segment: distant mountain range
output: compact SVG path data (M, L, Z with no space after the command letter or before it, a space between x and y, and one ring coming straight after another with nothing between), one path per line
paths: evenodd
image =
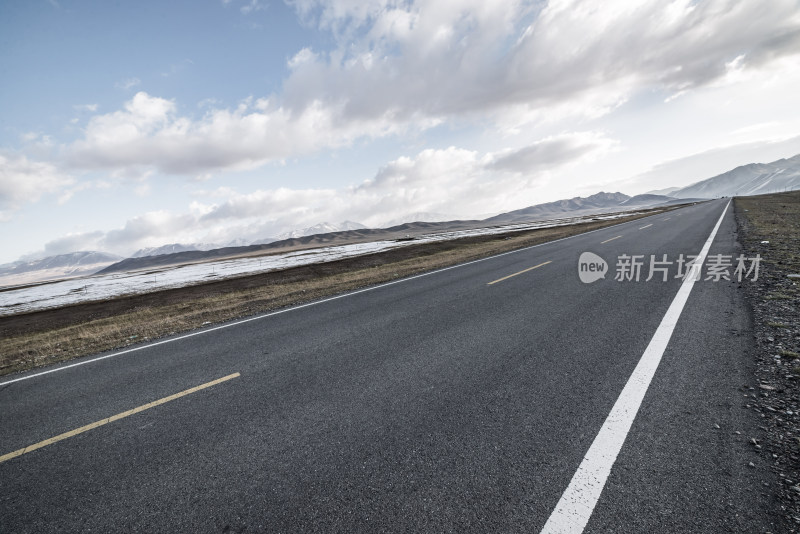
M705 198L714 198L724 196L745 196L772 193L800 189L800 153L790 158L777 160L771 163L756 163L741 166L727 172L673 191L669 195L678 198L698 197Z
M489 222L516 220L530 220L531 217L539 217L549 215L558 215L568 212L580 211L590 209L602 209L614 206L618 206L632 197L619 192L615 193L609 193L601 192L584 198L578 197L540 204L498 215L486 220Z
M338 224L332 224L325 222L306 228L292 230L281 234L274 238L265 238L253 240L248 240L240 238L235 239L223 245L211 243L192 243L188 244L174 243L156 247L141 248L134 253L129 258L139 258L199 251L203 252L222 248L243 247L270 243L275 241L333 232L363 229L367 227L357 222L344 221Z
M126 259L103 269L101 273L121 272L203 261L220 258L251 255L273 251L286 251L314 247L403 238L427 233L451 231L509 224L562 217L572 217L621 211L687 201L659 195L640 195L633 197L620 193L609 193L601 192L586 198L578 197L528 207L481 220L431 222L427 221L409 222L385 228L370 229L356 223L347 223L353 227L361 227L314 234L314 229L342 228L345 223L338 225L322 224L285 235L294 235L266 244L252 244L247 246L222 248L206 251L192 250L165 255Z
M420 221L431 222L443 222L457 219L458 217L451 215L441 213L429 212L416 212L410 213L402 217L389 220L382 223L381 226L386 228L395 226L410 222L416 222Z
M224 245L217 245L205 250L210 250L214 248L227 247L233 247L248 246L252 244L268 243L276 240L273 238L269 238L257 240L249 240L242 238L237 238L229 242ZM199 248L195 250L204 250Z
M104 272L114 272L262 253L274 250L289 250L310 247L396 238L427 233L515 223L553 218L582 216L605 212L615 212L724 196L742 196L800 189L800 155L764 164L749 164L681 188L673 187L656 190L631 197L620 192L612 193L601 192L587 197L578 197L540 204L501 214L481 220L456 221L446 220L444 215L425 212L412 213L400 220L389 221L388 228L370 229L357 222L346 221L336 224L324 222L310 227L288 231L276 237L251 241L237 239L223 246L202 243L184 244L177 243L139 250L127 259L100 252L76 252L28 262L20 261L0 266L0 286L16 285Z
M53 256L31 261L19 261L8 264L0 265L0 286L19 285L34 283L46 280L70 278L92 274L123 259L122 257L113 254L91 251L81 251Z
M344 221L337 224L332 224L325 222L306 228L294 230L277 235L277 240L282 240L302 237L312 235L320 234L343 231L358 230L368 228L360 223L349 221Z
M675 203L677 199L664 195L644 194L631 197L620 192L612 193L601 192L587 197L578 197L540 204L494 216L484 220L485 223L498 224L505 224L565 216L582 216L602 212L621 211L643 207ZM687 199L681 199L684 203Z
M169 244L158 247L152 247L140 249L129 257L135 258L159 255L198 250L203 251L211 250L215 248L219 248L220 245L199 243L185 244L173 243L175 244Z
M667 188L656 190L649 191L644 194L648 194L661 195L668 196L673 192L678 190L682 188L679 187L671 187Z

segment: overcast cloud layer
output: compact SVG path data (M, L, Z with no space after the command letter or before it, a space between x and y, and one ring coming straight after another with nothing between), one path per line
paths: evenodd
M797 1L560 1L329 1L297 0L289 4L303 30L321 36L320 43L299 47L286 56L283 71L263 73L275 79L277 90L266 95L245 87L235 106L220 104L213 98L200 102L151 91L136 71L107 89L121 95L114 109L91 103L93 92L63 112L77 114L58 131L26 131L17 144L0 148L0 225L35 217L34 206L67 207L94 191L136 191L151 207L116 223L96 221L75 226L54 219L49 237L23 246L39 255L94 248L127 255L140 247L176 242L217 242L270 237L285 229L348 219L374 226L415 211L469 216L515 209L589 186L650 181L663 187L674 185L662 171L673 160L698 159L697 169L726 169L720 150L742 143L756 159L760 149L797 135L786 133L800 124L790 83L798 79L800 52L800 6ZM361 151L373 159L379 148L391 155L368 174L306 184L281 178L281 171L341 150ZM764 118L758 126L744 109L759 89L773 96L773 106L785 97L786 112ZM267 15L274 5L224 1L219 10L239 9L243 21ZM717 116L731 120L740 114L738 137L714 140L709 122ZM183 184L183 199L159 204L160 190L173 183ZM684 149L677 138L681 132L708 136L696 150ZM636 128L645 128L651 147L639 151ZM202 63L197 59L173 67L164 77ZM646 113L662 120L644 125L635 121ZM719 109L719 94L727 95L726 111ZM659 148L658 127L665 133ZM21 244L8 248L22 254Z

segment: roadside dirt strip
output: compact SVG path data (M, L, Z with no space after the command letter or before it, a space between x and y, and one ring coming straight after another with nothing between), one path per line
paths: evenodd
M754 333L758 350L756 356L756 374L758 388L742 386L742 404L745 409L755 411L762 422L761 429L768 435L765 444L753 439L752 446L771 460L773 471L778 475L780 484L778 491L783 513L795 528L790 532L800 532L800 383L800 267L800 191L786 193L736 198L735 203L736 220L739 226L739 240L747 257L760 255L762 268L756 283L743 285L751 302L754 322Z

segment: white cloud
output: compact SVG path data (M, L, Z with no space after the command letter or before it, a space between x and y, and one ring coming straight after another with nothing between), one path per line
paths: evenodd
M205 209L206 213L202 216L201 221L219 221L223 220L256 218L271 221L289 221L306 218L309 214L337 203L337 191L329 189L319 189L297 190L286 188L279 188L274 190L259 190L247 195L231 194L223 204Z
M355 187L335 190L329 189L293 190L284 188L242 195L232 194L221 204L204 207L202 221L216 221L253 218L270 221L274 227L311 225L325 220L355 220L369 224L376 224L414 212L454 212L468 216L492 211L521 207L520 202L535 201L534 186L549 177L551 172L593 157L597 157L613 149L615 142L599 134L591 133L573 133L546 139L525 147L484 154L456 147L423 150L414 157L400 157L380 168L373 178ZM227 191L217 190L224 195Z
M75 182L74 178L61 172L53 165L49 163L29 160L26 156L8 152L0 152L0 220L8 220L13 212L25 204L38 201L43 195L61 191Z
M311 49L306 47L302 49L298 52L287 62L287 66L291 69L294 70L300 67L302 64L312 62L317 60L317 56Z
M86 251L97 250L101 248L99 244L104 235L102 231L93 231L95 232L75 233L70 233L46 243L43 251L26 256L31 259L59 255L79 251Z
M161 73L161 76L167 78L178 74L184 71L188 67L194 64L192 60L187 58L180 62L171 64L167 70Z
M197 103L197 107L199 108L212 107L216 106L219 102L217 99L213 98L206 98Z
M248 15L254 12L260 11L266 9L267 5L264 4L262 0L245 0L245 2L240 6L239 11L244 15ZM232 4L232 0L221 0L222 5L226 7L231 4Z
M130 89L137 86L141 84L141 80L136 77L131 78L127 78L116 83L115 82L115 87L119 89L126 90Z
M81 191L99 186L91 181L83 181L70 186L63 190L60 194L57 201L58 205L63 205L70 201L75 194Z
M42 148L51 148L54 144L53 139L50 135L46 135L36 132L26 132L20 136L20 140L27 145Z
M603 155L614 148L615 142L599 133L578 132L544 139L528 146L482 154L477 151L454 147L424 150L412 157L399 157L380 168L371 179L353 187L299 189L279 188L242 194L228 187L197 191L194 200L184 214L164 210L149 212L131 219L121 228L106 233L95 240L98 248L125 255L143 247L162 245L169 242L213 242L223 244L237 238L253 240L271 237L289 229L309 226L324 221L353 220L374 226L417 212L453 213L463 217L518 208L537 202L536 186L549 178L551 172Z
M246 15L256 11L259 11L265 9L265 6L260 3L259 0L250 0L248 3L240 8L241 13Z
M613 149L615 142L599 134L587 133L572 133L545 139L526 146L481 155L477 152L453 147L442 150L426 149L413 158L401 157L381 168L374 178L357 187L343 203L351 207L358 216L349 218L372 224L399 217L414 211L454 213L469 217L484 213L520 208L538 202L537 187L549 180L554 173L588 158L597 157Z
M761 3L720 0L697 3L687 0L665 2L658 0L596 2L587 0L553 0L538 12L536 3L513 0L502 2L407 2L380 0L372 2L299 0L293 4L304 19L339 36L340 49L311 61L298 62L286 83L286 97L293 109L300 109L313 99L340 103L346 118L363 119L390 112L396 120L412 120L415 116L444 117L504 114L512 107L515 115L526 110L535 121L551 106L562 107L561 113L593 117L609 111L640 90L653 89L675 93L722 81L733 82L732 72L755 71L783 57L796 57L800 48L800 21L795 0L777 0L766 10Z
M155 242L179 241L181 237L194 230L196 221L191 214L174 214L165 210L160 210L146 213L128 220L123 228L107 232L99 242L102 248L112 250L137 249Z
M649 90L675 95L713 85L742 83L788 58L796 60L800 45L800 24L794 0L775 0L767 10L755 2L716 0L705 2L644 0L634 3L621 0L598 4L584 0L556 0L542 7L522 0L446 2L380 0L372 2L301 0L293 3L301 17L336 36L339 47L326 53L303 47L287 63L290 72L281 95L244 101L234 109L221 109L204 100L205 115L198 119L179 115L175 102L139 91L121 110L91 117L84 137L66 148L67 161L76 169L134 169L207 178L218 171L253 169L270 162L349 145L355 141L428 129L443 122L487 124L510 134L521 133L528 124L553 124L572 118L594 119L610 112L639 92ZM139 80L131 79L122 84L130 88Z
M369 180L355 187L277 188L244 194L218 189L215 197L199 197L188 213L150 212L97 239L119 250L183 239L219 241L229 235L263 237L283 227L349 219L371 224L419 211L469 214L511 209L537 202L537 186L576 177L585 169L568 167L625 147L628 151L590 178L599 181L639 174L658 160L671 162L647 175L662 185L675 183L674 170L726 168L744 158L763 159L770 151L722 149L714 153L710 147L788 136L797 130L798 119L790 105L799 79L800 17L796 0L773 0L768 4L730 0L614 0L602 3L586 0L525 1L445 0L297 0L292 3L304 22L328 34L314 42L333 43L332 50L303 46L286 60L287 74L280 93L249 98L229 109L211 98L198 103L174 101L139 91L119 109L100 114L93 103L74 108L89 115L79 139L62 145L36 132L21 135L26 156L0 152L0 218L50 192L65 201L83 187L71 175L105 179L105 183L132 182L142 196L165 174L189 176L199 180L387 136L410 134L402 141L440 143L452 131L480 147L476 132L491 149L429 149L389 162ZM689 166L671 165L691 150L707 154ZM118 81L117 87L128 91L142 84L137 77ZM236 9L251 11L264 4L249 0L235 3ZM505 135L509 149L497 150L497 132ZM425 136L414 135L438 125L446 125ZM612 133L560 133L598 129Z
M743 127L737 129L731 132L731 136L747 135L765 130L773 129L781 124L777 121L769 121L767 122L761 122Z
M166 174L203 175L213 171L253 169L267 162L309 153L321 148L343 146L362 136L380 136L392 130L391 122L382 118L371 121L352 121L342 124L334 110L314 102L297 113L276 105L267 99L245 100L235 110L212 109L201 119L195 121L177 114L175 102L139 92L119 111L93 117L86 126L84 138L67 147L66 158L72 167L82 169L105 169L154 168Z
M521 148L503 151L492 156L492 161L488 164L488 168L518 173L528 173L544 171L561 166L568 162L576 161L592 154L606 153L616 146L617 142L600 134L592 132L582 132L565 135L549 137L543 140Z

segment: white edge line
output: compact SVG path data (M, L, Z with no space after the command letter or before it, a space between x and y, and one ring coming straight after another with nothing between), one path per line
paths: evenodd
M56 372L119 356L133 352L181 340L250 322L263 319L284 313L320 304L401 283L477 263L539 247L627 224L638 222L651 217L663 216L663 212L650 216L623 222L609 226L538 244L463 263L381 284L319 300L256 316L174 337L97 357L5 381L0 383L0 388L7 385ZM684 208L694 206L690 205Z
M542 530L540 534L579 534L583 532L591 516L613 466L636 416L687 300L707 254L730 205L730 199L683 282L646 349L577 470Z

